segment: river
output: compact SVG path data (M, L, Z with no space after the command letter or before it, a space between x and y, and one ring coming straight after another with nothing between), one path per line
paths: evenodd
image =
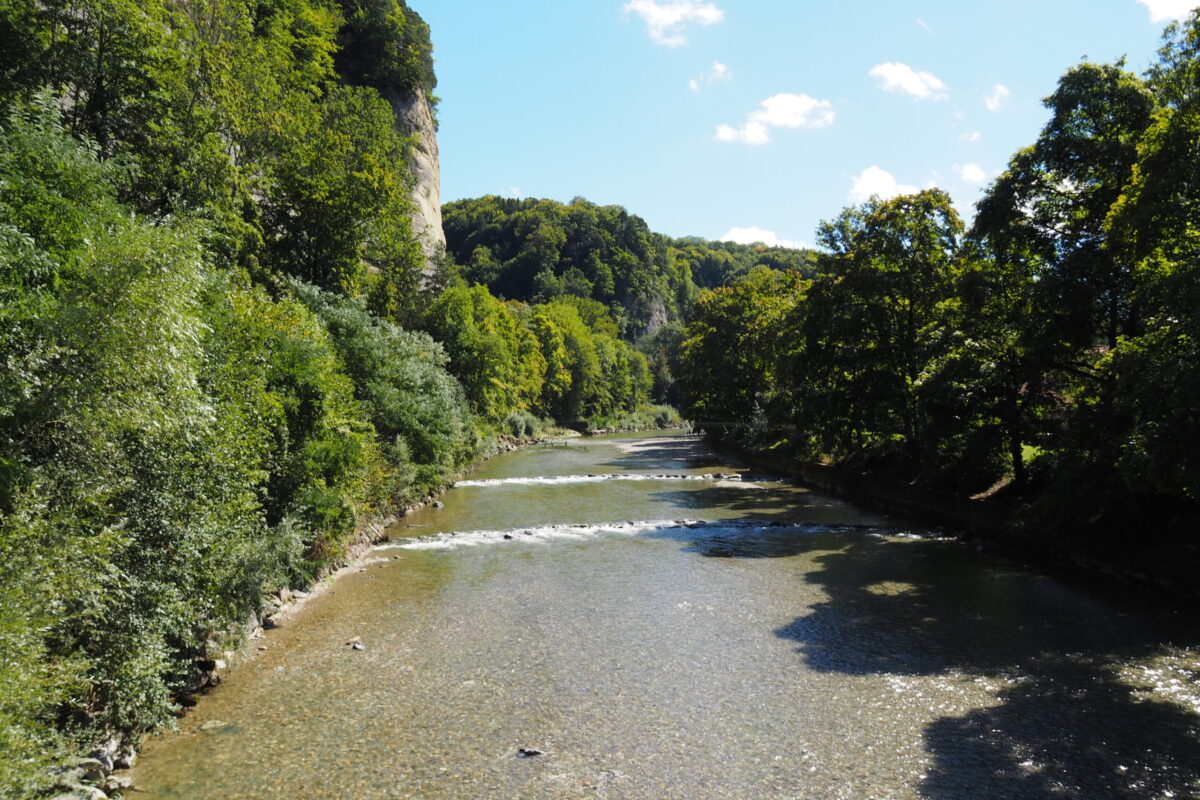
M1200 638L1191 615L1098 595L924 529L889 519L727 461L690 436L661 434L571 440L496 457L445 495L443 509L427 508L402 520L367 565L303 606L169 733L149 742L133 775L136 798L357 798L813 798L1200 798Z

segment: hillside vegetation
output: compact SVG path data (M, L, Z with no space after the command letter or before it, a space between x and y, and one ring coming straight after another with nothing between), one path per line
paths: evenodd
M684 390L686 414L717 437L811 462L831 463L994 503L1038 547L1085 555L1192 588L1200 550L1195 534L1200 516L1200 235L1195 212L1200 195L1195 155L1200 144L1200 16L1168 28L1158 62L1141 77L1116 64L1083 63L1067 71L1045 103L1051 118L1033 144L1017 152L980 201L974 224L967 230L945 193L936 189L848 208L820 227L819 242L829 253L816 276L753 271L739 282L701 295L684 336L675 373Z
M504 435L535 436L552 416L606 427L629 417L660 423L678 418L647 406L654 379L647 360L623 335L611 307L581 296L507 297L507 303L429 266L411 232L413 135L397 126L392 101L431 96L436 84L428 27L402 0L129 2L122 0L14 1L0 5L0 303L0 712L0 797L29 797L53 790L55 763L113 735L129 741L171 719L214 651L236 643L273 589L303 587L341 560L364 527L444 487Z

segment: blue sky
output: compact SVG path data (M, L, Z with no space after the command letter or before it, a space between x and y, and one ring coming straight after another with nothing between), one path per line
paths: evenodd
M1103 63L1126 55L1129 67L1140 72L1153 61L1164 25L1185 13L1195 0L994 0L983 2L932 0L863 0L856 2L797 0L408 0L431 25L441 101L439 120L444 201L489 194L569 200L576 196L625 207L665 234L810 244L818 223L868 196L936 185L948 191L967 218L984 185L1002 169L1015 149L1032 143L1048 116L1041 103L1064 70L1085 58Z

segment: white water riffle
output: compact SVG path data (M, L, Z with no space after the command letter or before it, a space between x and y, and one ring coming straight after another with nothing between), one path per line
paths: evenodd
M614 473L610 474L589 474L521 477L497 479L464 480L456 482L455 487L482 487L542 485L547 486L595 483L606 481L740 481L740 475L723 473L711 474ZM745 488L752 488L754 484L742 483Z
M677 529L692 529L702 536L716 537L771 529L782 532L815 533L833 530L827 526L755 520L727 520L711 521L679 519L670 520L628 521L594 524L564 524L506 529L447 532L376 546L376 550L400 549L411 550L449 550L510 542L526 542L539 543L562 540L585 540L608 534L635 536L650 532ZM838 529L853 529L859 526L838 526Z

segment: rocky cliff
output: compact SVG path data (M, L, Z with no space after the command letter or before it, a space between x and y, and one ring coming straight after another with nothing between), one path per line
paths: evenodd
M414 202L413 229L420 242L427 261L424 275L432 275L433 265L445 254L446 242L442 223L439 155L435 123L431 107L424 93L418 92L412 95L384 94L392 106L401 130L417 139L411 158L411 165L416 180L412 196Z

